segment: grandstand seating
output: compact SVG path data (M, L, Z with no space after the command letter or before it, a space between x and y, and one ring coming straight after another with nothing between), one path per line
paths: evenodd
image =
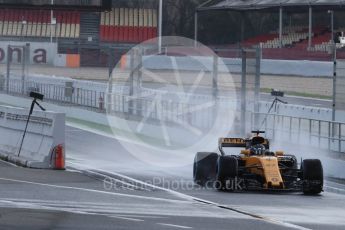
M7 36L12 37L16 36L33 37L49 37L51 36L61 38L78 38L80 33L80 12L64 11L54 11L53 13L56 20L56 25L51 26L51 12L48 10L18 10L0 9L0 36ZM51 28L53 29L51 34Z
M300 60L322 60L327 61L331 60L331 46L332 48L331 34L328 27L315 27L314 26L312 36L313 34L312 47L308 47L308 28L305 26L295 26L291 27L285 27L283 33L283 39L282 43L283 47L279 49L279 36L277 31L273 31L267 34L257 36L246 40L239 45L246 47L256 46L260 44L263 49L263 58L270 59ZM337 44L337 48L340 49L342 48L342 44ZM336 31L345 31L345 28L341 28ZM230 46L227 48L231 48Z
M315 37L313 40L313 44L314 46L309 50L312 51L318 51L327 52L331 52L332 42L332 37L331 32L327 32ZM339 28L339 29L334 32L341 32L345 31L345 28ZM337 49L342 48L342 46L341 44L337 44Z
M282 43L283 47L289 47L294 46L297 44L302 43L304 46L304 42L308 39L308 28L304 26L288 26L290 27L285 27L283 32ZM262 35L249 39L242 43L242 45L248 46L249 45L254 45L261 44L263 48L279 48L280 46L279 36L277 32L278 31L272 31L270 34ZM325 28L321 27L317 27L313 29L312 37L317 37L318 35L323 34L326 30Z
M47 38L52 37L73 39L80 38L81 24L81 13L77 11L54 11L53 16L56 20L56 25L51 26L51 12L48 10L32 10L10 9L0 9L0 36L5 37L20 37ZM102 12L99 28L100 30L100 42L136 43L157 37L157 11L153 9L115 8L114 8L109 12Z
M100 37L101 41L106 42L117 42L136 43L157 37L157 12L152 9L144 9L122 8L114 8L109 12L102 12L101 17L100 33Z

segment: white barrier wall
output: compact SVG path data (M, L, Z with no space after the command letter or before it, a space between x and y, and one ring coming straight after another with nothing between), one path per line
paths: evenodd
M34 111L29 124L27 133L25 138L20 156L18 157L20 145L28 116L29 110L5 106L0 106L0 154L1 158L8 160L14 163L33 168L55 168L55 161L54 149L58 146L65 147L65 115L61 113Z
M277 60L263 59L261 62L261 73L271 75L301 76L310 77L333 77L333 62L301 60ZM212 71L213 67L213 57L191 56L184 57L166 56L143 56L143 64L145 68L156 70L169 70L174 69L172 62L172 58L174 58L178 66L179 70L194 71L198 71L202 70L207 71ZM219 62L219 72L229 71L232 73L240 73L242 70L242 61L238 58L222 58ZM127 55L124 67L129 68L130 66L130 56Z

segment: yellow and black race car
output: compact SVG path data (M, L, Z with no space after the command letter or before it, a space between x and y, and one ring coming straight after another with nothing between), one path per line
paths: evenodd
M312 195L322 193L324 180L323 175L323 169L321 161L317 159L313 159L303 160L298 168L298 162L295 156L291 155L287 155L282 152L273 152L269 150L270 144L268 140L259 135L265 132L259 131L254 131L255 136L249 139L235 138L219 138L219 147L220 155L216 153L202 152L197 153L194 162L194 167L193 172L194 182L202 186L215 185L217 189L234 191L241 190L289 191L294 192L301 192ZM239 155L226 155L224 148L235 148L233 147L244 148Z

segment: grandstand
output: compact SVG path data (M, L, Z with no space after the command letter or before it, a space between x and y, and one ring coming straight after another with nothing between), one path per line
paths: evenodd
M39 1L32 1L32 5L29 4L24 6L12 1L0 1L0 41L49 42L58 43L58 49L60 54L81 54L81 65L101 65L105 66L108 62L107 58L108 54L107 47L122 47L115 52L117 57L134 45L141 42L157 37L157 8L149 4L138 7L138 4L129 4L127 2L113 0L111 5L104 10L86 4L87 0L81 7L77 6L78 1L69 2L51 7L47 5L33 7Z
M53 11L53 17L57 23L53 23L52 32L51 29L51 12L47 10L31 10L9 9L0 9L0 36L10 38L22 37L38 38L48 38L52 36L56 38L63 38L78 39L80 36L81 16L81 12L77 11ZM100 31L100 39L102 42L127 43L136 43L148 40L157 36L157 13L154 9L120 8L114 8L108 12L101 12L99 16L100 20L99 28L96 32ZM82 13L85 14L92 14L90 13Z
M52 28L51 26L51 12L47 10L30 10L8 9L0 9L0 35L3 37L21 37L44 38L48 38L51 36L59 38L79 38L80 34L80 12L62 11L53 11L53 17L57 19ZM51 32L51 28L53 29Z
M157 13L155 9L124 8L112 8L112 10L108 12L101 12L100 37L102 42L122 42L137 43L145 41L157 37Z
M274 1L268 0L246 1L242 0L234 0L230 1L222 0L215 0L203 5L197 9L197 14L207 11L222 11L227 10L231 12L241 12L241 17L243 17L244 13L249 14L256 12L267 13L271 15L275 13L279 18L277 22L276 30L263 32L251 37L246 38L238 43L226 46L233 47L239 45L243 47L252 47L261 46L263 49L263 54L264 58L275 59L287 59L326 60L330 60L331 56L333 42L332 38L331 17L330 10L339 15L343 12L344 6L344 1L338 0L326 1L328 0L316 0L312 1L306 0L297 1L291 0L278 0ZM304 15L304 21L296 23L295 25L291 24L291 18L294 14L299 15ZM328 18L317 25L313 17L314 14ZM343 32L345 29L338 25L334 28L333 32ZM286 22L287 16L290 16L290 22ZM337 45L337 48L341 49L342 45ZM242 26L242 30L246 29Z

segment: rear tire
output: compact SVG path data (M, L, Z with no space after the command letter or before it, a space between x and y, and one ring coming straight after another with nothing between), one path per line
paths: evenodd
M217 153L203 152L199 152L195 157L194 161L193 170L193 178L195 183L201 186L205 186L209 181L214 181L215 179L216 173L216 169L217 161L219 156Z
M238 160L235 158L231 156L220 156L217 162L217 169L216 186L218 190L223 190L225 189L230 190L234 190L234 188L227 188L226 183L227 179L235 179L238 175Z
M323 169L321 161L316 159L312 159L314 160L304 160L302 163L301 168L303 183L302 189L303 187L303 193L307 195L315 195L320 194L323 190L324 179L323 174Z

